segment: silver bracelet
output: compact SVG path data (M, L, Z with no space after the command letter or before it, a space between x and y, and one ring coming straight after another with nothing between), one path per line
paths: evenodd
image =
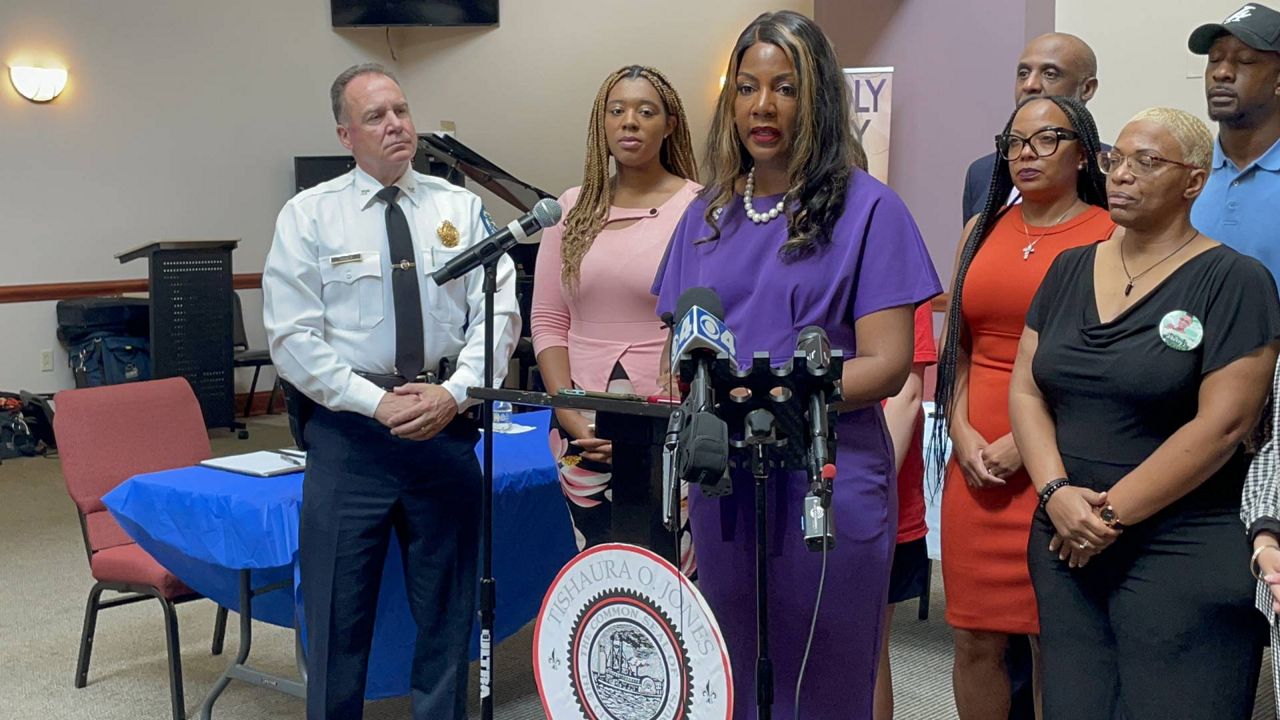
M1256 548L1253 553L1251 558L1250 565L1251 572L1256 579L1261 582L1265 582L1258 561L1262 553L1267 550L1280 550L1280 546L1267 544Z

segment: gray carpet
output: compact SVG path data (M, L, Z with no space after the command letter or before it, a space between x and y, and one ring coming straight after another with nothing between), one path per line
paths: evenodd
M168 683L162 620L158 604L149 602L104 611L100 616L87 688L76 690L72 683L85 600L91 584L74 507L66 495L56 459L28 458L0 463L0 546L3 550L0 579L0 718L28 719L163 720L169 717ZM955 717L950 688L951 639L943 619L941 581L935 572L934 595L929 621L916 620L916 602L906 603L895 615L891 653L896 689L897 717L902 720L942 720ZM208 652L215 609L209 602L201 601L179 607L187 713L195 717L205 694L237 649L236 616L232 614L224 656L214 657ZM499 720L542 719L529 661L531 633L529 627L497 648L495 695ZM234 682L217 703L213 716L219 720L260 720L264 718L304 718L303 704L297 698ZM262 669L289 676L293 673L292 631L256 623L251 662ZM251 420L251 439L243 441L224 431L213 431L214 452L219 455L290 445L283 416ZM370 720L408 718L407 701L400 699L369 703L364 716ZM1263 682L1256 718L1271 718L1270 683Z

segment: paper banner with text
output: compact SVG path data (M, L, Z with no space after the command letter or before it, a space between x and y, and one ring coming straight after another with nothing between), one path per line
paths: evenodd
M860 139L868 157L868 171L874 177L887 184L889 180L889 158L891 119L893 67L877 67L873 68L844 68L845 80L849 87L851 102L851 117L855 132Z

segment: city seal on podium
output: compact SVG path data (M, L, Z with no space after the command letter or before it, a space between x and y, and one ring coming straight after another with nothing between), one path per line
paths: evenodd
M618 543L595 546L578 555L561 570L545 596L534 633L533 660L537 683L547 717L553 720L728 720L732 715L732 678L728 655L716 620L698 590L670 563L647 549Z

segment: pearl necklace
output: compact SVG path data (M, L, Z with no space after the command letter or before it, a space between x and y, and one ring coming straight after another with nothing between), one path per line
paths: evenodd
M785 205L785 196L771 209L763 213L757 213L754 209L752 203L756 168L752 167L747 176L745 183L743 198L744 209L748 218L755 224L764 224L777 217L783 212Z

